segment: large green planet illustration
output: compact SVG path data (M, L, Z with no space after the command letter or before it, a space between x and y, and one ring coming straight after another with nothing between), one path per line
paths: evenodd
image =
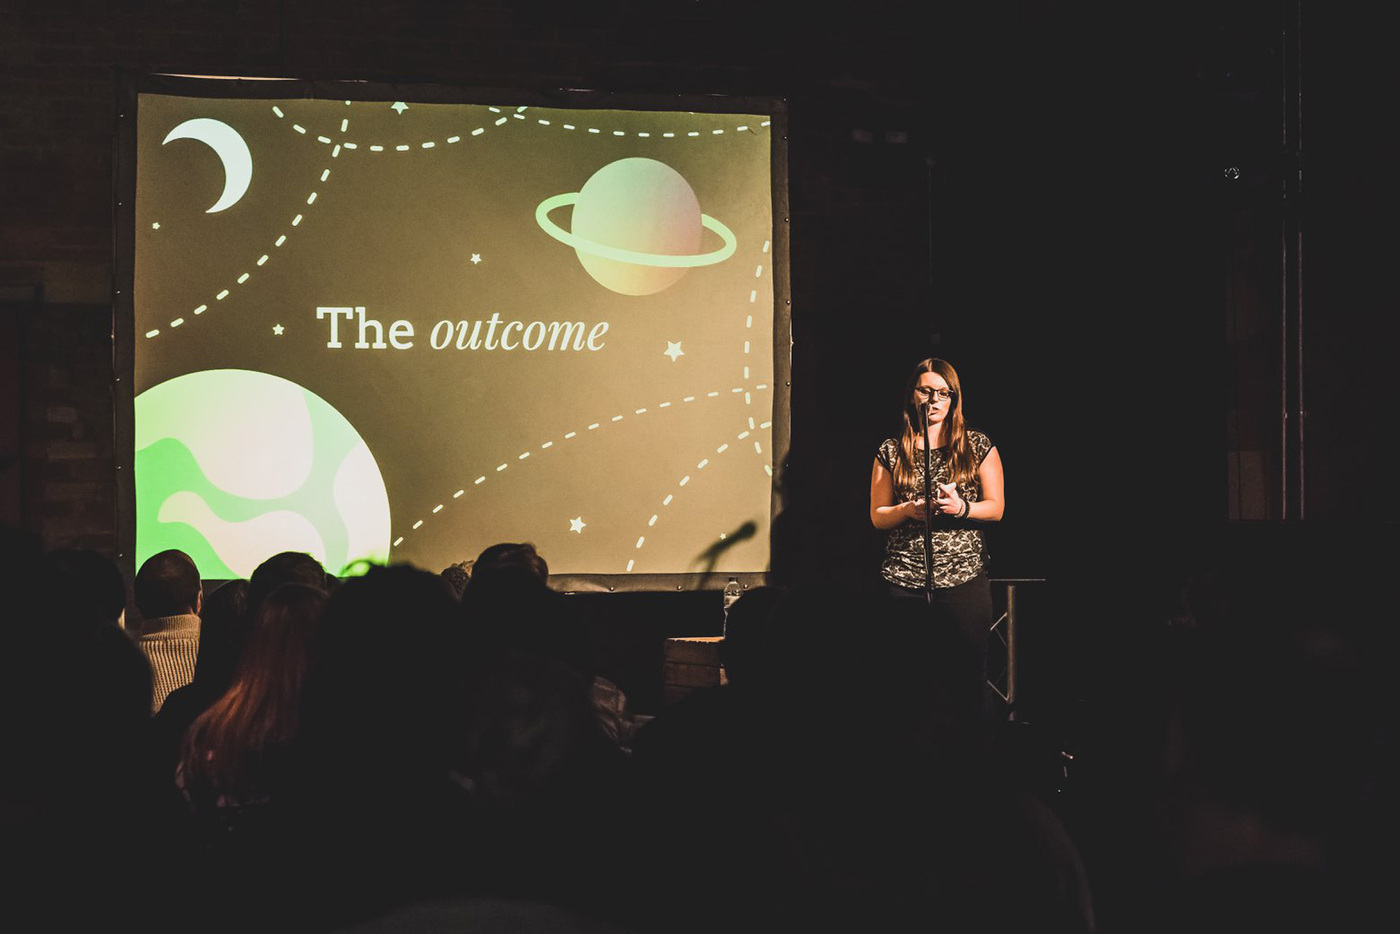
M292 381L265 373L236 369L216 369L190 373L165 381L137 395L135 402L136 559L138 566L154 553L173 548L190 554L205 579L246 578L265 558L282 551L304 551L314 556L336 575L363 561L386 562L390 551L390 509L383 477L368 447L350 422L321 397Z

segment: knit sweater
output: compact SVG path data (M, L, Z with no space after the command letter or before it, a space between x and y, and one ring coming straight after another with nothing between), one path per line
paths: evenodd
M150 661L153 677L152 712L158 712L170 692L191 682L194 675L199 642L200 618L193 614L145 619L137 642Z

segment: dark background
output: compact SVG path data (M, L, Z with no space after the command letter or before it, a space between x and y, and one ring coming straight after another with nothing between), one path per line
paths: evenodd
M881 545L865 514L873 449L892 431L909 365L932 352L952 360L961 372L969 421L996 441L1006 466L1008 515L992 537L995 576L1045 579L1026 606L1021 645L1024 702L1054 720L1065 706L1120 691L1131 676L1130 627L1178 611L1180 584L1191 571L1237 561L1276 570L1281 587L1301 576L1381 589L1400 512L1388 439L1396 423L1395 327L1396 67L1378 14L1264 3L1122 5L1043 2L935 5L885 0L817 6L686 0L395 2L1 0L0 18L0 518L59 545L93 546L118 557L114 477L126 466L113 446L112 215L117 70L654 93L782 96L788 101L793 345L792 442L773 563L792 580L869 579ZM718 631L718 594L614 597L616 670L643 707L656 700L650 673L661 635ZM1302 369L1286 367L1284 242L1301 263ZM1306 447L1301 486L1282 417L1300 372L1305 387ZM1285 139L1285 114L1303 113Z

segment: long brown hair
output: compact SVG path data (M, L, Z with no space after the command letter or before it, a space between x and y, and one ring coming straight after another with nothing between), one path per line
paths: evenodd
M918 443L923 433L919 418L919 406L914 400L914 393L922 374L933 372L942 377L953 394L948 414L944 421L948 451L948 479L965 489L977 474L977 464L967 440L962 404L963 397L957 372L948 362L938 358L928 358L918 363L909 377L904 394L903 429L899 443L893 478L896 490L914 490L916 483L915 459L920 457Z
M312 635L327 597L324 591L308 585L288 582L271 592L260 606L228 690L195 721L185 735L180 759L186 776L202 778L223 791L251 790L259 758L265 749L289 743L296 734L301 690L309 664Z

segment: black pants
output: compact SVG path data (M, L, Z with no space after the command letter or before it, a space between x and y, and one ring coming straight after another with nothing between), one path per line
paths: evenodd
M892 597L901 601L916 601L921 604L927 603L933 624L947 628L966 649L966 655L972 666L971 674L975 679L984 697L984 708L989 715L994 710L992 690L987 683L987 669L988 641L993 623L993 610L989 578L984 573L968 581L950 588L933 588L931 602L927 598L924 590L889 584L889 591Z

